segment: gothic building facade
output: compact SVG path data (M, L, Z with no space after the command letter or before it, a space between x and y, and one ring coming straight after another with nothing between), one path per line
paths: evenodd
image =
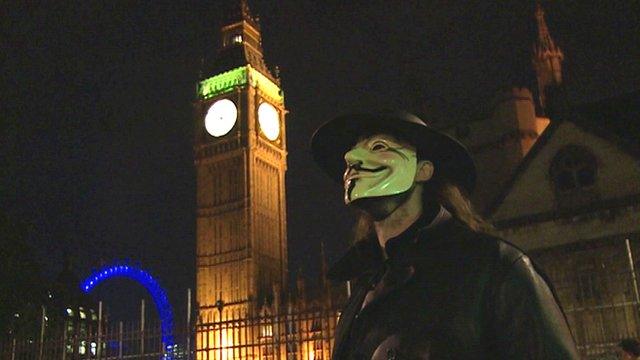
M638 286L636 269L640 248L640 153L632 134L617 134L609 125L637 122L640 114L640 92L603 101L556 115L524 159L517 167L489 209L489 216L501 236L526 249L550 277L583 354L597 356L609 351L623 338L638 338L640 327Z
M532 89L517 87L498 95L492 115L487 119L445 128L469 147L479 170L478 186L473 198L474 205L494 224L497 234L525 249L549 276L567 316L574 336L584 356L596 358L611 351L622 338L639 337L640 323L638 312L640 305L636 270L640 247L640 154L637 139L640 134L640 92L579 106L570 105L563 96L562 62L565 56L551 36L542 8L538 5L535 15L539 35L533 47L532 62L537 81Z

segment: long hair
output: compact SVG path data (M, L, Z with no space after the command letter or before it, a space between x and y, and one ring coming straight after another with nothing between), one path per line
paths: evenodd
M447 181L441 181L434 179L433 184L425 185L425 191L423 191L423 204L427 201L432 201L436 200L456 218L473 230L477 232L492 232L493 226L485 220L474 208L470 200L458 186Z
M471 202L461 189L456 185L450 182L441 180L437 178L433 178L423 185L422 202L426 209L427 205L436 201L452 214L452 216L460 221L476 232L483 232L487 233L493 231L493 226L485 220L475 211ZM367 213L361 210L357 210L357 219L353 229L353 238L356 242L370 237L375 236L373 220Z

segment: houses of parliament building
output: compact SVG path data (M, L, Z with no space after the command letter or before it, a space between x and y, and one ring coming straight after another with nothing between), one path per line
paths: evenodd
M541 6L535 12L538 35L533 43L532 64L538 80L532 90L518 86L498 95L489 119L443 127L470 148L479 170L478 189L473 198L476 207L494 224L496 233L528 251L550 276L582 354L586 357L602 355L625 337L638 337L640 300L634 262L640 251L640 166L638 146L623 129L612 125L638 120L638 93L577 108L557 105L562 82L563 51L554 43ZM322 282L319 294L306 294L303 280L288 285L285 178L287 168L286 107L278 73L264 62L259 21L253 16L246 1L241 0L227 14L221 30L217 55L205 62L194 107L194 149L197 180L197 251L196 298L198 305L195 345L196 359L288 359L317 360L330 358L335 327L347 294L345 286Z

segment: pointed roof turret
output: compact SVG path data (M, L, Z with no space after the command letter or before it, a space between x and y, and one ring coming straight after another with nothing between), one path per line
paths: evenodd
M321 255L321 283L323 291L322 292L322 296L324 297L324 301L331 307L332 299L332 293L330 284L328 280L328 263L325 250L325 244L323 240L321 243L320 257Z
M302 268L300 267L296 275L296 287L298 300L304 302L306 299L306 295L305 280L302 272Z
M543 112L546 105L546 89L549 87L554 87L562 84L562 69L561 67L564 56L561 50L555 43L549 31L541 4L538 2L536 6L535 16L537 25L538 35L533 47L533 54L532 61L536 74L538 86L538 93L539 105Z
M559 48L557 48L549 32L544 15L544 11L539 1L536 6L536 10L535 15L537 24L538 32L538 36L536 46L538 51L543 52L550 51L559 51Z
M321 259L321 273L323 287L327 282L328 266L328 265L326 257L325 246L324 241L322 241L320 245L321 245L320 253Z

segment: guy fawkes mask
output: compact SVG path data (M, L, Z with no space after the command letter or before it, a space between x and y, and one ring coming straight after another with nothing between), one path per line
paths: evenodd
M400 141L391 135L383 134L377 134L359 140L345 155L346 169L343 176L344 184L344 198L345 204L349 204L358 199L387 196L399 194L408 190L413 186L416 174L417 164L417 156L415 147Z

